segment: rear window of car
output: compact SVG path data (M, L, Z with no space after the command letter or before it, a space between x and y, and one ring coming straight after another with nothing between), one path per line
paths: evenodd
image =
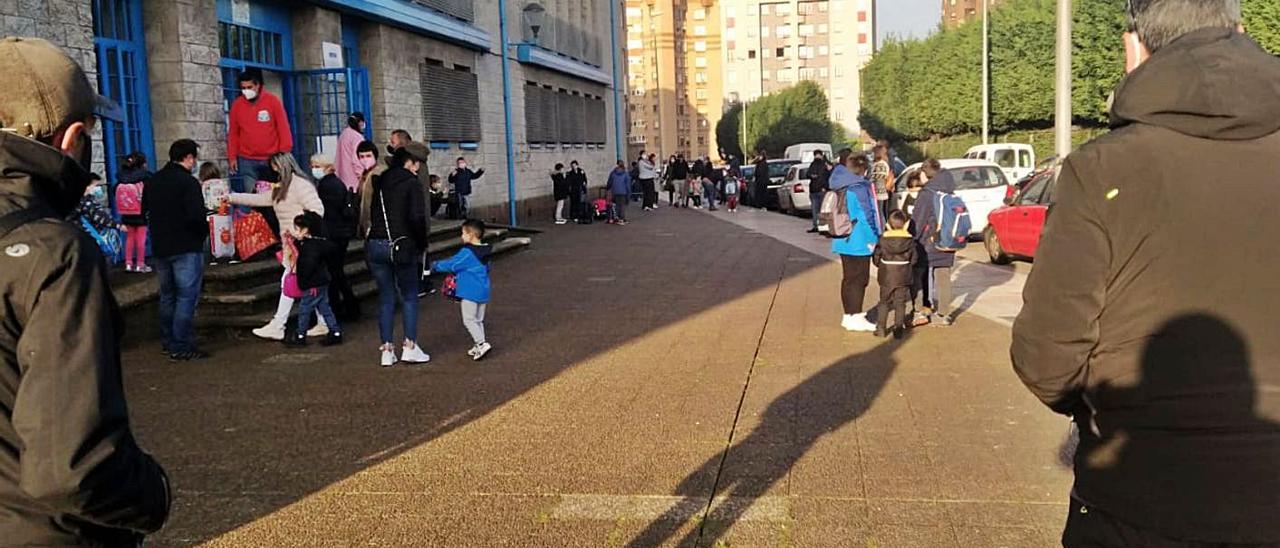
M769 173L770 177L784 177L788 169L792 166L799 163L795 161L788 162L769 162Z
M987 166L975 166L977 167L953 168L948 170L952 175L956 184L956 190L967 190L991 188L1007 185L1007 181L1003 173L999 168Z
M754 166L744 166L741 170L742 177L747 179L751 179L754 174Z

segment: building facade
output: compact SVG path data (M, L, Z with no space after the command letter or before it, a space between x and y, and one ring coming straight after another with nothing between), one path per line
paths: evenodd
M721 13L716 0L626 0L626 55L628 70L628 111L630 122L628 142L632 158L643 149L664 157L683 153L686 157L707 156L718 159L719 148L715 138L715 127L723 111Z
M724 84L727 100L747 102L806 80L817 82L828 94L831 118L846 128L851 136L861 133L857 118L860 107L860 71L877 49L875 0L723 0Z
M973 20L980 20L982 0L942 0L942 23L948 28L952 28ZM999 4L1001 0L987 0L989 10Z
M238 94L237 75L250 68L264 71L267 88L285 102L299 160L317 152L330 153L350 111L362 111L369 120L367 136L382 146L392 129L403 129L432 148L431 172L445 175L459 155L487 172L476 184L472 200L475 217L506 221L509 202L506 134L514 143L514 197L520 220L545 213L551 204L548 172L555 163L577 159L597 182L603 179L624 148L620 120L625 68L616 62L614 42L622 40L622 0L508 0L505 16L508 30L510 94L504 94L498 0L24 0L0 4L0 34L43 37L59 44L81 63L103 93L121 102L128 117L123 123L104 123L99 143L100 168L112 182L119 158L137 149L147 154L156 169L172 140L191 137L202 145L202 158L226 164L227 111ZM511 109L509 124L504 112L504 101Z

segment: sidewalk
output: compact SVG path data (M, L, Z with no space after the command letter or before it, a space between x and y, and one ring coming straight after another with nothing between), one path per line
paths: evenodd
M1008 328L983 317L983 297L950 329L925 328L896 343L839 329L838 266L822 255L709 215L665 208L651 214L633 213L630 226L550 226L530 250L494 264L495 301L489 313L494 353L478 365L462 354L469 345L453 304L434 297L424 304L422 342L435 359L423 369L375 367L376 327L371 319L346 328L349 344L330 354L316 347L295 351L255 340L220 350L214 360L180 365L164 363L150 347L126 354L127 382L139 440L168 468L178 495L171 524L148 545L279 546L377 545L384 546L1041 546L1053 544L1063 521L1070 476L1055 456L1068 423L1045 410L1021 388L1007 361ZM801 230L805 221L776 216Z

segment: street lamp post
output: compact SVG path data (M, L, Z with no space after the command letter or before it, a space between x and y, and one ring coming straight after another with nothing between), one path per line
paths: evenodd
M1060 160L1066 157L1071 150L1072 104L1072 0L1058 0L1057 18L1055 118L1055 151Z
M981 0L982 6L982 104L982 141L984 145L989 143L990 117L990 64L989 25L988 8L989 0Z

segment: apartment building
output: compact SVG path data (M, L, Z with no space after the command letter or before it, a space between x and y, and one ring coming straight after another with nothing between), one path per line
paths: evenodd
M948 28L952 28L972 20L979 20L981 17L981 4L982 0L942 0L942 20L944 25ZM989 3L989 9L999 4L1001 0L987 0Z
M723 0L721 10L723 18L724 86L728 101L749 101L806 80L817 82L827 93L832 118L855 136L860 132L857 116L860 106L860 70L871 58L876 49L876 23L875 0Z
M714 129L723 112L725 94L722 85L722 66L721 11L715 0L626 0L626 52L628 79L628 111L630 122L628 147L633 157L643 149L666 157L674 154L719 157Z

